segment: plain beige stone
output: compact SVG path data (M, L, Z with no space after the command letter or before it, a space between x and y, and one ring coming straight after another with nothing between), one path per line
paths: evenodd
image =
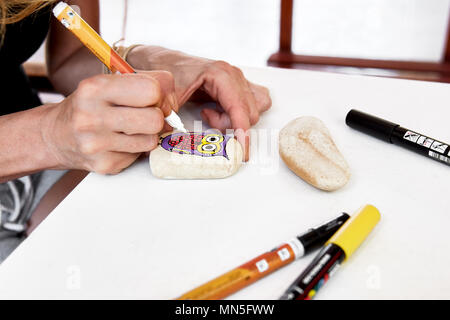
M313 117L300 117L290 122L280 131L279 138L279 152L281 157L286 164L294 173L307 182L317 188L328 191L336 190L342 187L349 181L350 175L350 170L348 164L336 146L329 131L321 120Z
M230 137L225 146L227 158L221 155L213 156L201 156L184 153L182 154L164 149L161 145L162 140L171 133L166 133L160 137L160 143L157 148L151 151L149 161L152 174L156 177L164 179L216 179L229 177L237 172L241 166L243 154L242 148L239 142L235 138ZM212 147L204 146L208 150ZM214 134L218 134L216 131Z

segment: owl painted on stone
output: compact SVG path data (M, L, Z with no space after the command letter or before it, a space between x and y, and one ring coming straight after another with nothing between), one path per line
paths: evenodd
M220 133L208 133L204 132L200 133L190 132L186 133L180 132L176 132L161 138L160 143L161 147L170 152L175 152L181 154L187 154L205 157L223 156L227 159L229 159L226 153L226 146L230 138L229 136L225 136Z

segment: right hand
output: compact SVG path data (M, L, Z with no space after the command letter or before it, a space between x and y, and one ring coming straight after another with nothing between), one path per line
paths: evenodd
M158 134L164 126L164 117L161 102L165 100L158 81L150 75L142 74L128 74L126 75L100 75L82 81L75 92L60 103L50 106L46 115L43 119L41 128L43 137L50 152L56 159L59 168L72 169L80 169L97 172L103 174L114 174L121 171L133 163L141 153L150 151L158 145Z

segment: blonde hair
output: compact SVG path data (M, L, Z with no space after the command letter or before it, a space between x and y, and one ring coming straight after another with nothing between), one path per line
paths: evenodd
M5 25L17 22L53 3L57 0L0 0L0 32L2 39L5 32Z

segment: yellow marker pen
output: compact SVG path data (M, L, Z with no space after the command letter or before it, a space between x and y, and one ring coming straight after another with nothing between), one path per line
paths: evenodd
M359 212L354 215L328 240L323 248L309 265L287 290L280 299L285 300L311 300L317 292L327 281L344 261L349 258L365 239L380 220L380 213L374 206L366 205Z
M53 8L53 13L58 20L68 29L109 69L114 73L119 73L123 74L128 73L135 73L135 70L106 43L95 30L84 21L67 3L60 2ZM172 127L183 132L187 132L179 116L173 111L164 119L172 126Z

